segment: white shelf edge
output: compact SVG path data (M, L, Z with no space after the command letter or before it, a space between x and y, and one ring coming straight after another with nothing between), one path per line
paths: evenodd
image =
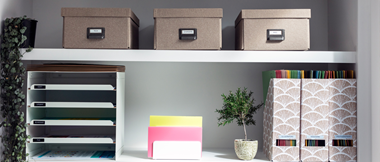
M89 137L83 136L85 137L32 137L29 141L28 139L28 143L49 144L58 144L62 143L73 144L115 144L115 137ZM34 139L44 139L44 141L42 142L34 142Z
M50 102L38 101L34 101L27 107L30 108L113 108L111 109L117 108L110 102ZM45 106L38 106L38 104L45 104Z
M153 160L150 158L148 158L147 150L143 150L139 149L134 150L124 149L121 155L117 159L117 161L146 162L150 162L154 161L161 162L174 162L172 161L181 162L197 161L210 162L240 162L243 160L238 159L234 150L235 149L204 149L203 147L202 152L202 158L199 160ZM270 162L270 161L265 155L262 151L258 151L254 159L249 162Z
M29 125L34 126L115 126L113 121L111 120L63 120L45 119L34 119L29 123L28 123ZM43 124L35 124L34 125L35 121L42 121L45 123Z
M356 63L356 51L249 51L227 50L210 51L202 50L116 50L94 49L68 49L58 48L54 49L50 48L35 48L32 52L24 54L22 60L31 61L106 61L129 62L211 62L244 63Z

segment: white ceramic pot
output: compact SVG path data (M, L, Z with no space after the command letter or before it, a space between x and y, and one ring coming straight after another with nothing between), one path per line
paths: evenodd
M256 155L258 147L258 142L257 140L253 141L249 139L246 141L243 140L245 139L235 139L234 144L235 152L239 159L246 160L252 160Z

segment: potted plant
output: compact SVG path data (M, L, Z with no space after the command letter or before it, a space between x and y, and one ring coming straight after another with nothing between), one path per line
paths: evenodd
M23 34L27 31L27 27L23 25L23 21L27 19L25 15L24 17L10 18L6 18L4 25L4 32L1 38L0 81L1 88L0 95L1 115L4 120L0 124L0 128L2 128L1 141L5 149L2 153L4 158L0 161L11 162L16 162L25 161L28 154L26 154L25 149L27 137L25 132L26 130L26 124L24 121L24 114L21 109L25 103L25 95L22 90L24 82L24 77L26 71L21 60L23 54L20 49L28 38ZM30 53L31 47L25 51Z
M247 138L247 134L246 127L249 125L255 125L255 121L252 116L263 106L263 103L254 106L254 99L252 96L253 92L247 92L247 88L245 88L242 91L239 87L235 94L230 91L228 97L224 94L220 95L223 97L223 107L219 111L217 108L216 112L220 114L220 117L218 117L218 126L223 126L232 123L235 119L239 126L243 126L244 130L245 138L243 139L235 139L234 144L235 152L239 159L247 160L251 160L255 157L257 150L258 144L257 140L253 141Z

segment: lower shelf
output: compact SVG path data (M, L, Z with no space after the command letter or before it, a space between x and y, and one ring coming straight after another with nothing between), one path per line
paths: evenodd
M155 162L153 161L162 162L189 162L193 161L216 162L224 161L229 162L242 162L242 160L238 159L235 153L234 149L203 149L202 154L202 158L199 160L153 160L147 156L147 150L124 150L122 154L117 158L117 162ZM32 157L32 161L45 161L43 162L50 161L68 161L72 162L76 161L81 162L89 162L101 160L109 161L110 160L115 161L115 158L109 159L111 158L77 158L73 157L59 158L38 158L42 153ZM258 151L254 159L249 162L269 162L262 151Z
M122 154L118 159L117 161L138 162L150 162L154 161L161 162L171 162L176 161L174 162L183 161L183 162L196 161L216 162L223 161L231 161L242 162L242 160L238 159L235 153L234 149L203 149L202 154L202 158L199 160L153 160L147 156L147 151L145 150L124 150ZM251 161L249 162L268 162L269 160L267 159L262 151L261 151L257 153L255 158Z

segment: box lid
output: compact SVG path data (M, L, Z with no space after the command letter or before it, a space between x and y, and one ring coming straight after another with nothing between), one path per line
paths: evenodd
M135 14L134 14L130 8L62 8L61 11L61 16L64 17L129 17L135 22L138 27L139 25L139 20Z
M235 25L238 25L239 21L243 19L310 19L311 17L311 9L243 9L235 21Z
M163 18L205 18L203 17L212 18L222 18L223 16L223 9L221 8L175 8L171 9L154 9L154 18L162 17Z

